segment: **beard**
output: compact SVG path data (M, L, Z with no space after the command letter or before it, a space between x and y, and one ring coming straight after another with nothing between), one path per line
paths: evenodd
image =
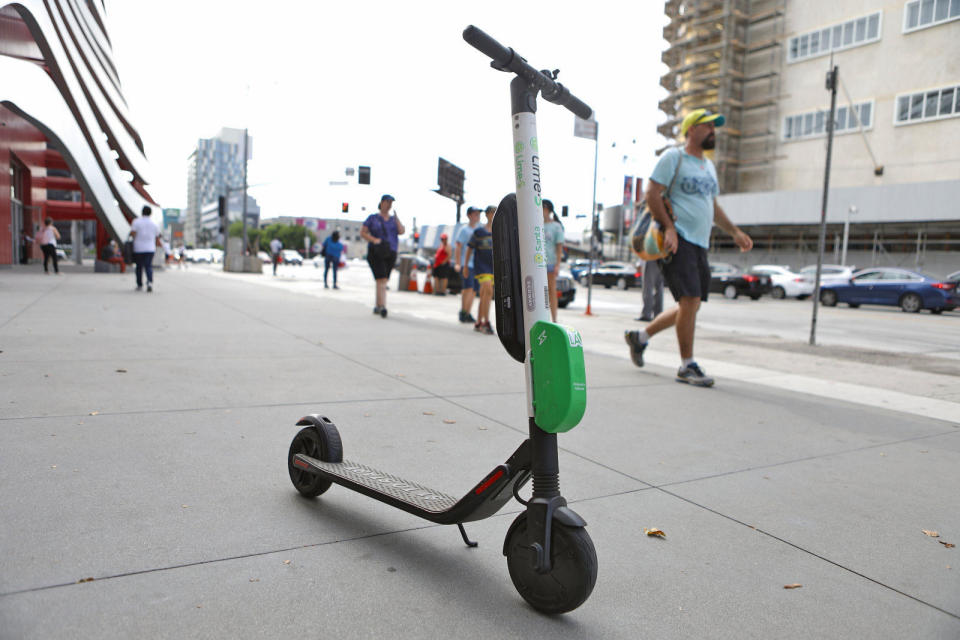
M714 149L716 144L716 140L715 135L711 133L702 141L701 145L704 150L710 150Z

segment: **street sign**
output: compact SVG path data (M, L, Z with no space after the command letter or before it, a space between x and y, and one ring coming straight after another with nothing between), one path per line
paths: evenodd
M596 140L597 138L597 122L592 116L588 121L575 116L574 129L574 136L582 138Z
M464 171L460 168L441 157L438 163L438 187L435 191L442 196L447 197L461 203L463 202L463 188L465 177Z

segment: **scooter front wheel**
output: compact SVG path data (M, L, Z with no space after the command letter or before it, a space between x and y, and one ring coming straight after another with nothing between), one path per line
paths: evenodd
M521 513L511 527L505 545L509 574L518 592L534 609L547 614L557 614L571 611L585 602L595 586L598 570L598 562L594 545L587 531L581 527L571 527L554 520L552 524L551 545L551 570L546 573L538 573L534 567L533 556L527 533L527 513Z
M293 464L295 454L302 454L325 462L338 462L342 460L342 445L339 433L335 426L331 423L318 422L315 426L307 426L300 430L291 443L288 455L288 469L291 480L295 488L303 495L307 497L315 497L323 493L330 488L332 482L298 467Z

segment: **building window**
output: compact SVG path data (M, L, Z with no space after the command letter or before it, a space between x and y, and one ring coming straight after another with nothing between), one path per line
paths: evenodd
M826 135L826 124L829 113L829 109L823 109L797 115L788 116L784 118L783 141L789 141L822 137ZM850 133L857 131L861 123L864 130L872 129L873 120L872 115L874 104L872 100L852 105L852 110L849 105L839 106L836 111L834 125L834 134Z
M828 54L831 52L863 45L880 40L882 12L876 12L868 15L799 35L790 38L787 50L787 62L791 63ZM960 0L945 0L954 3L960 5Z
M916 93L900 95L896 97L895 125L910 124L960 116L960 86L949 86L951 87L932 89Z
M954 20L960 19L960 0L913 0L905 4L903 29L905 33L937 25Z

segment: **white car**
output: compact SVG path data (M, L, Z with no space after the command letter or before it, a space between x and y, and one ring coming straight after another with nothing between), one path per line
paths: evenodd
M829 264L823 264L821 267L821 287L835 285L847 285L857 267ZM800 270L800 274L815 282L816 276L816 265L809 265Z
M282 264L295 264L299 266L303 265L303 259L300 253L291 249L281 249L281 256Z
M791 297L803 300L813 294L814 279L792 271L786 267L778 265L757 265L750 269L750 273L770 276L772 286L770 295L776 299L782 299L786 297Z

